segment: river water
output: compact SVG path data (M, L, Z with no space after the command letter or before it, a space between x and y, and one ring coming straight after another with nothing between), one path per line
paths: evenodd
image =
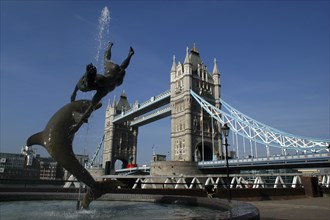
M133 220L146 219L148 220L157 219L211 219L221 215L221 211L213 210L205 208L193 206L192 207L180 205L164 204L144 202L105 201L93 201L90 206L90 210L76 210L76 201L60 201L26 201L4 202L0 202L0 220L29 220L27 219L35 220L54 220L77 219L81 220L94 219L92 220L114 219L118 220L125 219L135 219Z

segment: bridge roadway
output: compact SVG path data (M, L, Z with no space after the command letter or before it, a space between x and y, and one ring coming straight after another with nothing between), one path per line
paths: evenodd
M291 168L295 168L330 167L330 153L323 153L321 154L310 154L300 155L274 156L258 158L238 159L229 159L228 163L231 170L257 169L270 169ZM214 171L226 169L226 160L217 160L215 161L203 161L198 163L199 169L213 173Z
M230 170L242 170L251 169L255 170L262 169L272 169L295 168L315 168L330 167L330 153L324 153L320 154L313 154L285 156L275 156L259 158L237 159L229 159L228 162ZM206 173L216 173L217 171L222 172L226 169L226 160L216 160L214 161L204 161L198 162L198 168ZM116 170L116 174L121 174L139 171L150 172L150 167L134 167L136 168L120 169Z

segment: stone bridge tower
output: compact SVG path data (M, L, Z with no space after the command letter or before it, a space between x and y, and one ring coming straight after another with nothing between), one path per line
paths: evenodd
M199 105L190 95L190 90L192 90L201 96L206 100L220 109L220 75L215 58L214 63L213 72L209 74L207 67L203 62L195 45L191 51L187 47L184 63L177 63L174 56L171 71L171 151L172 161L196 161L218 159L223 158L221 131L220 123L212 119Z
M118 124L113 122L115 115L119 115L123 113L131 108L127 100L127 95L123 92L120 97L119 101L116 104L116 100L111 104L108 105L106 110L105 129L103 160L103 168L105 168L105 174L113 174L115 167L115 162L119 159L122 163L122 167L126 168L128 164L136 164L136 153L137 142L138 128L130 126L128 121Z

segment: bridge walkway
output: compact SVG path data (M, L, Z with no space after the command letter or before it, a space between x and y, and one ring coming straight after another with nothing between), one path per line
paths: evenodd
M330 218L330 197L305 197L303 198L287 200L281 200L253 201L247 202L258 208L260 212L260 220L288 220L286 219L294 220L329 220Z
M119 123L119 124L125 121L132 120L137 117L152 111L158 109L163 106L168 105L170 102L170 91L168 90L156 96L151 97L150 99L140 104L139 104L137 108L133 108L122 113L123 114L116 115L113 121L113 123Z

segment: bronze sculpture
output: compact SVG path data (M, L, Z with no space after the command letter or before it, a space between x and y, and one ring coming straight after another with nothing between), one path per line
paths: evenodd
M96 94L93 96L91 105L90 106L83 115L80 121L75 124L72 129L76 129L81 126L82 123L87 120L92 112L94 107L100 102L102 98L112 91L118 86L122 84L125 74L125 70L128 66L131 58L134 54L134 50L131 46L127 58L123 61L121 65L116 64L111 61L111 49L114 43L109 42L107 49L104 56L104 74L97 74L97 68L92 64L86 65L86 72L78 82L71 96L71 102L75 100L76 96L78 90L85 92L89 91L96 90Z
M104 194L119 186L124 186L121 182L116 180L97 182L83 166L79 162L76 158L72 149L72 145L75 134L79 129L83 123L87 123L89 117L93 111L101 107L101 99L118 86L122 84L125 74L125 69L127 68L134 53L133 49L131 46L128 56L120 66L111 61L111 49L114 44L110 42L105 52L104 65L105 70L104 75L98 74L96 67L92 64L86 65L86 72L78 82L71 97L71 102L60 109L54 114L47 124L44 130L29 137L25 143L28 148L34 145L40 145L46 148L49 153L61 166L67 170L79 180L84 183L89 187L83 199L82 208L86 209L93 200L98 198ZM78 90L85 92L97 90L92 100L81 100L75 101L76 95Z
M88 192L83 201L82 208L88 208L89 203L93 200L108 192L112 189L118 186L122 186L122 183L118 181L100 182L96 182L90 174L80 163L76 158L72 149L72 144L76 131L71 130L71 126L81 119L82 116L91 104L91 100L78 100L80 101L75 101L68 104L63 107L54 114L47 124L44 130L31 136L27 139L26 146L30 147L33 145L40 145L46 148L46 149L52 157L56 161L73 175L80 181L84 183L89 187ZM102 104L98 104L95 108L96 109L100 108Z

